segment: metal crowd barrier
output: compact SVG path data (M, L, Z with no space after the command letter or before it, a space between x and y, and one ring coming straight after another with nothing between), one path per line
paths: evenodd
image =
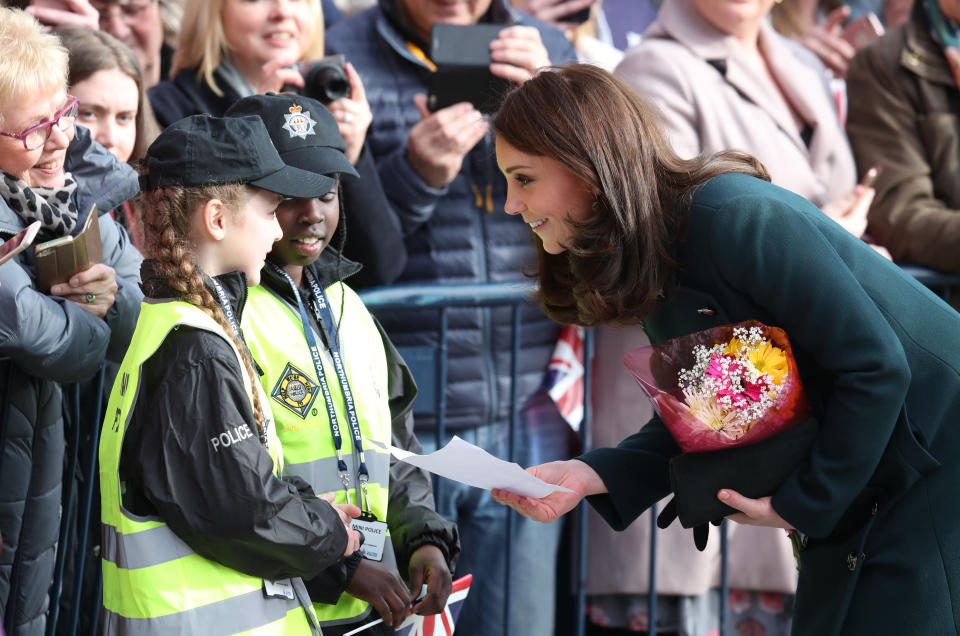
M517 393L517 381L521 336L521 309L530 302L531 285L524 283L491 283L456 285L401 285L364 291L359 296L374 315L380 312L417 309L436 309L439 315L438 343L436 347L398 348L414 375L421 390L418 401L433 406L436 419L436 447L441 448L447 441L445 425L446 411L446 386L448 313L450 309L460 307L512 307L511 405L508 440L508 461L515 461L515 442L520 406ZM505 563L503 636L511 636L510 611L514 513L513 509L508 509L504 553ZM577 546L578 601L575 620L579 627L578 636L583 636L585 624L585 576L586 554L585 533L581 531ZM589 408L585 404L584 415L579 433L585 449L589 428ZM585 529L586 515L586 504L582 503L577 512L582 522L580 527ZM592 337L588 334L585 345L585 357L589 360ZM438 492L444 485L435 480L435 488ZM589 365L585 365L587 376L585 382L589 382Z
M51 582L47 635L62 634L73 636L77 633L81 606L88 605L92 609L101 603L99 562L87 563L86 543L90 535L99 536L99 515L93 504L98 474L97 464L99 433L103 403L99 396L93 413L80 413L80 390L76 384L64 387L64 408L69 410L72 428L67 431L65 481L63 489L63 510L54 578ZM475 306L512 306L514 327L513 364L515 374L519 347L520 307L529 300L530 286L523 284L473 284L450 286L398 286L368 290L360 295L373 312L404 308L435 308L440 314L440 343L432 356L424 356L422 351L413 351L410 360L424 398L431 397L436 401L438 447L444 440L447 312L449 308ZM577 568L574 575L577 603L574 631L578 636L584 636L586 624L586 507L582 503L576 513L580 523L575 543ZM948 274L914 266L905 266L904 270L949 302L951 287L960 287L960 274ZM656 509L652 516L649 611L650 636L656 636ZM721 546L722 554L720 624L719 634L723 636L727 602L726 521L721 528ZM0 450L5 449L9 409L9 401L6 394L10 379L9 370L5 375L0 398ZM77 546L73 556L73 579L69 590L63 590L64 574L73 544ZM588 438L590 411L588 402L585 406L580 434L585 450ZM513 394L509 455L514 453L513 435L517 422L518 404ZM96 568L96 589L83 590L84 571ZM74 505L74 475L79 465L82 488ZM104 386L104 369L93 383L102 397ZM97 633L98 610L93 610L93 624L84 627L92 634ZM585 356L588 363L592 356L592 342L588 331ZM585 394L590 395L590 366L586 363ZM82 440L81 429L93 432L90 441ZM69 610L64 616L60 613L62 599ZM512 511L508 518L508 531L512 528ZM79 517L75 526L73 512L74 506ZM509 587L510 574L508 566L505 584ZM5 454L0 451L0 470ZM506 556L509 565L509 541ZM87 600L84 591L94 598ZM510 636L507 627L503 636Z

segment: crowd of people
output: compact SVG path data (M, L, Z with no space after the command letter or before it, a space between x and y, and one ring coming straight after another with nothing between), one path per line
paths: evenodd
M902 264L958 275L960 228L960 2L948 0L6 0L0 14L0 240L40 222L37 244L77 234L96 213L103 257L51 287L40 286L32 247L0 266L0 635L25 636L56 630L50 601L68 481L64 453L70 427L98 428L100 535L70 549L98 556L103 605L81 611L81 633L96 625L106 633L346 633L381 619L362 634L390 634L410 615L442 612L455 577L474 575L455 629L465 636L559 634L563 523L552 523L583 500L589 501L587 603L591 635L649 631L648 595L658 593L657 630L692 636L715 631L724 602L729 634L956 633L960 619L957 519L945 502L958 476L960 439L947 423L960 404L957 312L903 273ZM648 587L650 531L645 511L670 493L667 461L679 451L620 360L629 349L747 318L782 326L789 333L820 429L811 454L769 498L749 499L727 488L717 494L730 506L728 599L720 599L717 533L695 551L688 531L674 523L659 534L657 589ZM447 311L444 411L417 400L417 382L401 351L440 346L441 318L431 309L370 313L356 292L376 286L519 282L533 276L538 290L516 319L508 308L458 307ZM391 445L419 454L436 450L441 416L446 431L574 491L537 500L445 481L435 494L429 473L391 457ZM543 381L563 325L591 326L595 339L591 448L585 455ZM437 106L434 26L490 25L489 73L471 81L499 86L502 105L467 101ZM65 387L77 384L81 421L73 421ZM797 555L784 528L805 537ZM104 369L104 394L90 379ZM88 415L100 397L103 421Z

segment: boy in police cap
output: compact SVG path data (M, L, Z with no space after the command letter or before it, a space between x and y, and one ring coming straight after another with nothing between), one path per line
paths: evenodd
M429 476L411 465L391 459L388 444L422 452L413 432L412 404L416 391L411 374L388 338L344 279L359 270L359 265L343 258L341 251L345 237L339 182L341 174L357 175L344 153L345 145L333 116L320 102L300 96L267 94L242 98L227 112L228 116L259 114L285 163L331 178L330 190L317 198L284 200L276 211L284 235L268 256L260 287L250 289L243 325L253 355L265 373L260 379L278 423L278 434L284 446L285 474L304 478L317 493L336 492L336 502L359 504L364 514L353 523L364 532L365 542L358 553L306 583L325 634L342 634L379 616L384 621L367 633L390 633L412 612L427 614L441 612L451 589L451 571L460 549L455 526L435 513ZM415 602L423 583L427 585L426 597ZM336 235L336 247L328 247Z

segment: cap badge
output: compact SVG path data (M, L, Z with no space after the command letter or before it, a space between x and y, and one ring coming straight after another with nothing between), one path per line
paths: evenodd
M311 118L309 111L303 111L301 106L294 104L289 109L290 114L284 114L285 122L283 128L289 132L290 138L297 137L304 139L309 135L315 135L314 127L317 122Z

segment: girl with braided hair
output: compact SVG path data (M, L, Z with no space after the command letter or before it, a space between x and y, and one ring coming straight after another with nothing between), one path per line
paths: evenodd
M348 524L361 511L354 505L331 505L332 497L317 497L304 481L281 477L282 454L271 411L239 327L248 285L258 285L267 253L282 234L274 213L282 198L313 198L330 190L332 179L285 165L258 117L216 118L200 114L177 122L157 138L142 163L141 180L149 257L141 269L145 299L135 333L111 393L100 446L105 633L288 633L319 634L319 626L302 578L312 578L359 548L360 536Z

